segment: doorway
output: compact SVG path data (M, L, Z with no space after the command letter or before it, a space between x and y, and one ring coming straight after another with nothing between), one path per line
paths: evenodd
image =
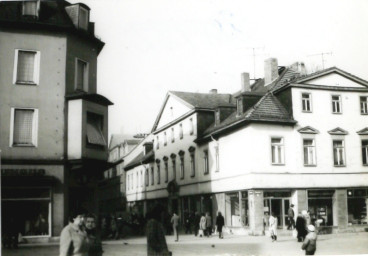
M270 216L272 212L274 213L278 220L278 228L286 229L288 223L287 220L288 216L287 212L289 208L290 203L290 199L282 198L265 198L264 201L264 212L267 212L269 216Z

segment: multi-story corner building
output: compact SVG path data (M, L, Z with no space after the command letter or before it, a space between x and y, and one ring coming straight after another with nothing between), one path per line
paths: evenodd
M289 67L278 67L276 58L265 61L265 78L257 80L251 85L248 73L243 73L241 90L231 95L170 92L153 128L155 159L154 175L155 183L146 187L147 200L156 199L167 200L169 210L178 211L183 215L185 210L210 211L214 217L219 210L224 214L226 227L246 229L252 234L262 234L264 227L263 223L265 214L274 212L279 220L279 228L287 228L287 212L290 205L294 204L295 214L303 210L309 210L312 219L319 219L321 224L339 229L358 228L367 224L368 184L368 82L335 67L307 75L304 66L298 63ZM227 100L218 103L219 98ZM156 177L161 177L159 185Z
M108 122L108 106L112 104L106 97L97 94L97 57L105 44L94 35L94 24L89 21L90 8L84 4L71 4L65 1L4 1L0 2L0 88L1 138L0 142L1 154L2 224L7 223L13 218L19 226L19 231L25 239L48 238L59 235L69 216L70 212L78 208L83 208L92 212L97 212L97 182L106 166L108 154L107 142Z

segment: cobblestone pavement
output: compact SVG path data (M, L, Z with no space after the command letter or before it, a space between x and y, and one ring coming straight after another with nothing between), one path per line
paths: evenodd
M291 255L295 256L304 255L300 248L302 243L297 243L294 238L287 236L279 237L278 241L273 243L268 237L262 236L258 237L229 235L220 240L218 237L204 238L200 238L189 235L183 235L179 238L179 242L174 242L173 236L167 236L167 240L169 248L173 253L173 255L213 255L211 256L221 255ZM368 255L368 233L351 233L345 234L322 235L318 237L317 251L316 255L360 255L364 254ZM105 241L103 244L104 251L104 256L123 256L146 255L146 238L140 237L114 241ZM2 256L49 256L58 255L58 244L44 244L42 245L21 245L17 250L2 249Z

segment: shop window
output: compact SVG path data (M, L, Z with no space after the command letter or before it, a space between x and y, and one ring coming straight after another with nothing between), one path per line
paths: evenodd
M2 224L6 229L6 225L14 225L16 222L19 233L23 236L50 236L51 197L50 188L2 188ZM14 228L13 226L8 228Z
M31 85L35 85L39 84L39 80L40 58L40 51L20 50L17 49L15 52L15 64L13 82L14 84Z
M31 146L37 146L38 122L38 109L23 109L11 108L11 125L10 132L11 130L10 139L10 147Z
M227 220L226 226L227 225L233 227L241 227L242 225L240 213L239 200L238 193L233 193L231 194L226 194L226 213L229 213L230 217L225 219Z
M312 112L311 101L311 94L309 93L302 93L302 111L305 112Z
M303 142L304 160L304 165L309 166L315 166L316 164L315 140L313 139L304 139Z
M88 62L81 60L76 58L76 66L75 85L75 89L78 90L88 92L88 72L89 66Z
M368 202L368 190L366 189L348 189L347 192L348 200L347 198L348 204L348 222L351 226L356 224L360 225L364 224L368 224L368 216L367 212Z
M309 212L310 222L313 223L317 220L319 220L319 224L317 225L326 226L332 226L333 224L333 208L332 206L333 198L335 191L333 190L312 190L308 191L308 208Z
M361 96L360 99L360 104L361 114L363 115L367 115L368 113L368 96Z
M338 114L342 113L341 104L341 96L339 95L333 95L332 98L332 113L337 114Z
M284 164L284 143L283 138L271 138L271 148L272 160L272 164L276 165L279 164Z
M363 165L368 165L368 140L362 140L362 159Z
M103 116L89 112L87 112L87 145L101 146L102 147L106 146L106 142L104 137L103 134Z
M333 143L333 152L334 162L334 166L345 166L345 150L344 141L342 140L334 140Z

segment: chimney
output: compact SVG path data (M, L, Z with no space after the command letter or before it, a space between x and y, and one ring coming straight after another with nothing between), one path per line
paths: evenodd
M268 58L270 59L266 59L264 63L264 72L265 86L269 85L272 82L278 77L278 62L276 58Z
M217 94L217 89L212 89L208 92L211 94Z
M250 86L250 82L249 73L245 73L245 72L241 74L241 90L242 94L244 92L250 92L251 90Z
M306 73L306 68L304 63L302 62L296 62L294 63L290 66L290 70L291 69L297 72L301 75L306 75L307 71Z

